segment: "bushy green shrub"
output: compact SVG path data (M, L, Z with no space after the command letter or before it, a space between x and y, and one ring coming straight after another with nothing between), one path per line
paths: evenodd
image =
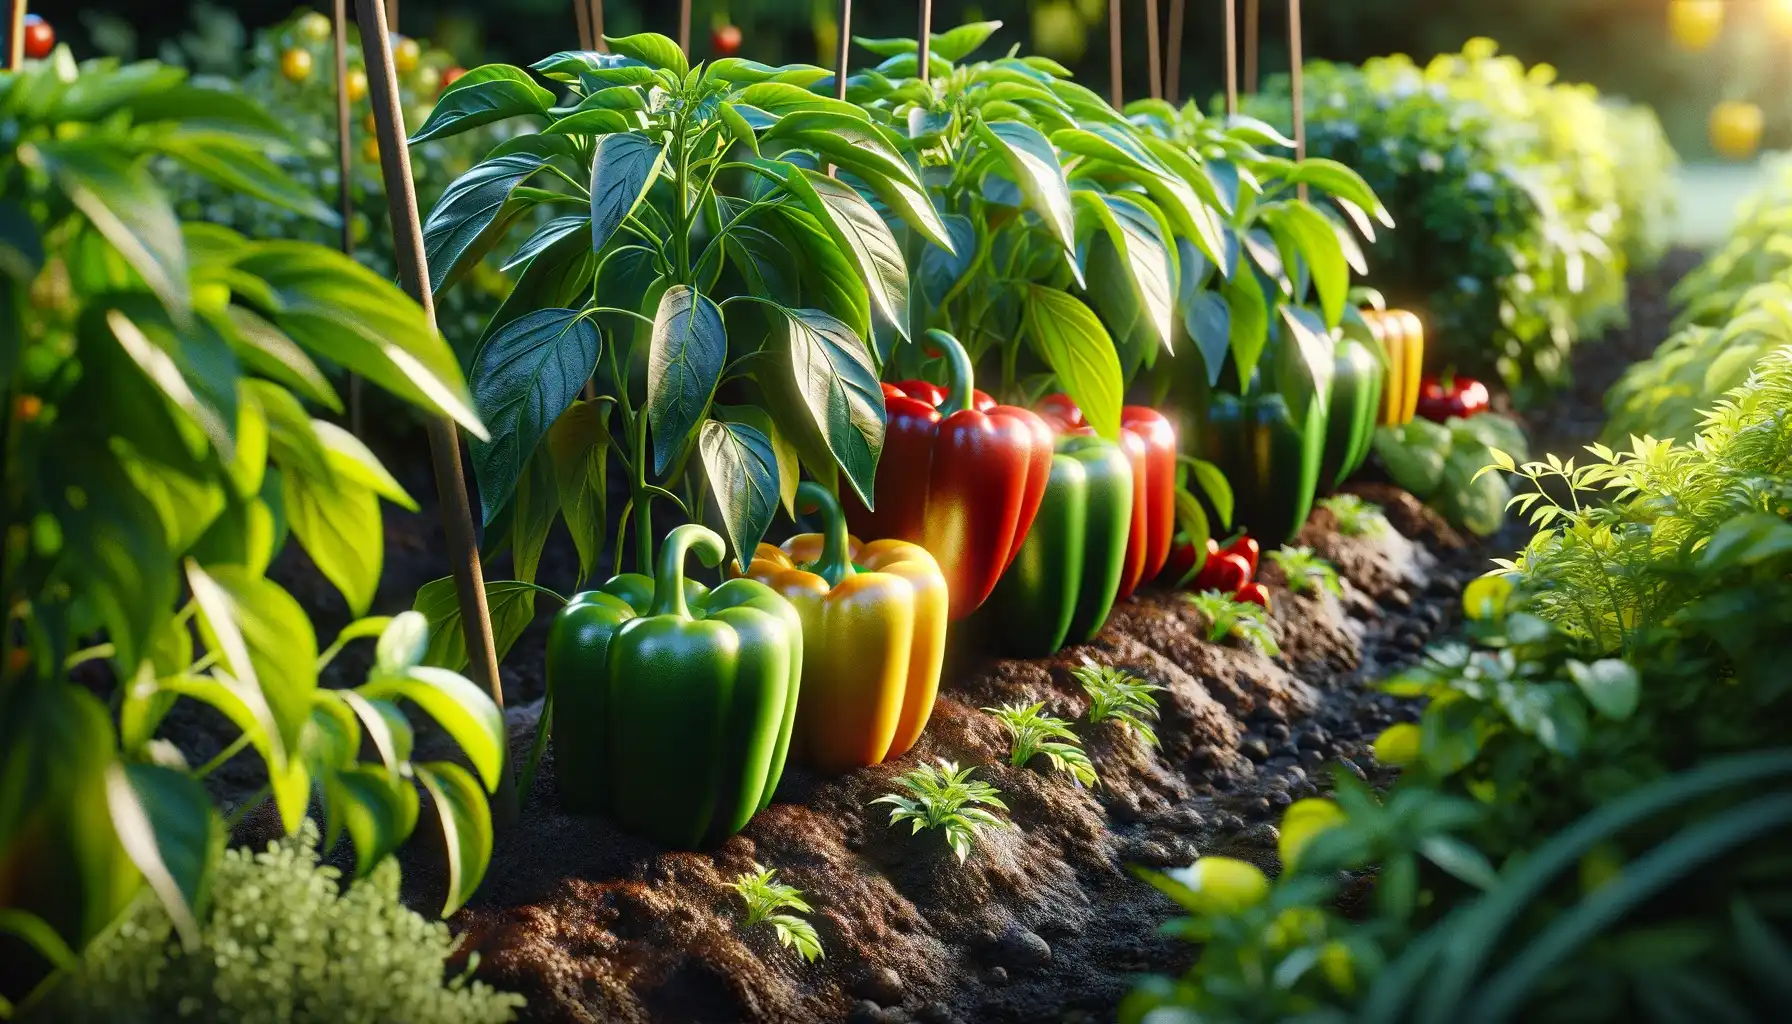
M1419 310L1429 325L1429 362L1470 372L1497 370L1520 397L1566 380L1570 347L1624 319L1626 267L1659 257L1671 217L1673 155L1651 113L1600 99L1590 87L1555 83L1553 67L1526 67L1483 38L1423 66L1402 55L1373 59L1360 68L1320 63L1309 66L1306 83L1309 153L1342 161L1360 172L1391 211L1400 229L1382 237L1371 254L1369 281L1386 292L1394 305ZM1282 79L1255 101L1252 112L1287 123L1289 85Z
M457 945L446 925L409 911L399 900L400 869L388 858L366 878L342 890L337 869L319 863L317 827L308 821L298 836L269 844L265 852L231 849L218 861L214 899L195 948L183 950L163 905L145 894L111 933L94 942L85 952L80 969L63 979L36 1019L70 1022L211 1021L239 1024L386 1024L396 1021L442 1024L510 1021L523 998L444 971Z

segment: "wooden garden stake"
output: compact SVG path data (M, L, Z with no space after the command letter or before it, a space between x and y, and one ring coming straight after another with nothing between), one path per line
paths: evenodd
M1295 145L1295 157L1298 162L1306 158L1306 133L1304 120L1303 67L1304 63L1300 0L1289 0L1289 37L1291 72L1292 115ZM1298 186L1298 196L1304 202L1308 197L1308 185L1303 181Z
M920 0L920 22L918 40L918 74L921 81L928 82L930 78L932 0Z
M1260 30L1260 0L1246 0L1244 38L1244 91L1248 94L1255 94L1258 90Z
M1185 7L1185 0L1171 0L1165 55L1165 98L1174 104L1179 97L1179 79Z
M1122 0L1108 0L1110 44L1110 103L1117 110L1122 106L1123 102L1121 23L1122 25L1121 8Z
M335 0L333 44L335 63L335 79L338 146L340 241L341 251L352 259L354 255L353 223L351 125L351 111L347 85L347 19L346 0ZM357 437L363 436L362 381L359 375L351 373L347 377L350 432Z
M388 31L396 31L400 22L399 13L399 0L385 0L386 23Z
M679 34L678 39L681 50L688 59L691 51L691 0L680 0L679 13Z
M1226 109L1228 116L1235 116L1238 112L1239 102L1237 20L1237 0L1224 0L1225 12L1225 49Z
M432 332L435 328L435 315L395 71L383 0L356 0L385 186L393 232L396 263L403 287L423 308ZM503 697L481 564L462 464L457 426L448 416L431 417L428 433L442 517L472 677L502 709ZM506 754L494 803L494 818L501 827L513 823L517 815L517 799Z
M592 48L597 52L608 52L604 37L604 27L603 0L589 0L589 15L592 37Z
M838 22L838 34L836 60L836 99L842 101L846 100L847 88L848 56L851 42L852 0L841 0Z
M24 29L27 10L27 0L12 0L9 36L9 49L6 68L11 71L18 71L22 66L24 58Z
M580 50L589 51L593 49L593 37L590 19L590 11L585 0L574 0L573 4L577 27Z
M1164 94L1163 89L1162 57L1160 48L1159 33L1158 8L1157 0L1146 0L1146 14L1147 20L1146 33L1148 57L1149 92L1152 99L1162 99Z

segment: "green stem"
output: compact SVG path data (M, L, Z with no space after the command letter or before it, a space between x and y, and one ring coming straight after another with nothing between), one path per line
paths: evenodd
M706 566L715 567L725 557L726 549L720 537L713 531L699 524L684 524L673 530L662 547L655 577L654 600L650 612L651 617L671 615L686 619L691 617L684 593L684 559L693 549Z
M813 481L800 482L797 492L797 507L802 512L819 514L824 539L821 557L807 568L824 579L832 590L857 573L850 559L848 527L838 499L822 485Z
M243 734L193 773L197 778L204 778L210 774L248 746L250 742L249 734Z
M645 572L653 563L653 541L651 523L651 510L652 494L647 489L647 439L649 428L644 418L637 418L635 433L635 477L633 483L633 501L636 519L637 571Z
M931 329L927 333L927 338L941 349L948 363L948 395L940 409L941 414L945 416L971 408L973 402L974 380L974 369L970 357L958 339L943 330Z

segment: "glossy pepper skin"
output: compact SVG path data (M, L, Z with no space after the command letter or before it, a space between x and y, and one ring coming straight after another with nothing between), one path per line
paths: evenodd
M931 555L919 545L885 538L864 544L849 535L836 497L819 485L805 480L798 488L798 508L819 510L825 532L793 536L780 547L761 543L745 575L762 582L790 602L802 621L804 637L802 687L793 740L793 755L822 772L835 773L878 764L907 752L919 738L931 714L937 694L944 656L949 598L945 579Z
M1264 544L1279 545L1292 538L1308 518L1316 492L1325 439L1326 417L1315 401L1297 423L1282 395L1271 393L1244 397L1217 391L1206 393L1197 414L1203 427L1194 437L1198 456L1218 466L1230 482L1234 497L1233 523Z
M1149 406L1123 406L1121 442L1134 468L1134 510L1126 560L1117 601L1129 598L1143 581L1155 578L1166 568L1176 527L1175 506L1177 463L1177 434L1169 418ZM1080 409L1068 395L1054 393L1041 401L1039 411L1058 432L1092 433Z
M982 605L1020 549L1039 510L1051 469L1053 438L1047 423L1030 410L998 404L974 389L971 362L961 345L944 331L930 330L927 337L946 353L952 379L947 390L920 381L884 386L887 428L875 484L875 511L868 510L850 494L844 501L850 525L861 536L892 538L919 544L935 557L948 582L951 620L963 619Z
M989 637L996 652L1007 657L1044 657L1057 651L1067 643L1087 642L1104 626L1118 593L1132 520L1133 487L1132 464L1119 445L1090 434L1072 433L1059 436L1044 503L1020 552L973 623L978 632Z
M1383 390L1381 418L1381 425L1400 426L1411 422L1415 415L1425 352L1423 325L1415 314L1401 310L1378 311L1365 309L1363 315L1373 334L1382 344L1387 354L1390 368Z
M556 703L552 726L558 787L569 811L606 814L631 831L670 848L691 850L713 845L742 829L754 814L768 805L781 777L796 715L803 659L803 623L790 603L757 580L735 579L710 590L684 578L683 559L692 548L711 567L726 555L721 537L704 527L687 523L665 539L654 579L630 573L614 578L597 591L579 594L555 618L548 641L547 681Z
M1446 373L1442 378L1425 378L1420 389L1416 411L1417 416L1442 424L1451 418L1467 418L1485 413L1490 406L1491 398L1487 388L1481 381Z
M1328 489L1338 487L1363 464L1371 448L1374 431L1380 415L1382 393L1385 374L1381 363L1370 349L1356 339L1347 337L1340 340L1337 346L1328 412L1325 447L1320 472L1320 485Z

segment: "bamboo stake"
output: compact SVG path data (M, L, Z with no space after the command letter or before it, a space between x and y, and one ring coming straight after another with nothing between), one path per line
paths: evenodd
M1171 0L1168 31L1166 42L1165 98L1174 104L1180 100L1179 75L1182 52L1185 0Z
M1110 102L1115 109L1119 109L1123 104L1122 47L1121 36L1121 0L1108 0L1110 44Z
M393 232L396 263L403 288L422 306L432 331L435 327L435 313L423 247L422 230L403 127L402 108L382 0L356 0L378 138L382 169ZM502 708L503 697L485 589L455 423L444 415L430 418L428 432L440 506L473 680ZM503 760L503 775L494 798L494 816L500 827L507 826L517 817L517 800L507 754Z
M347 257L354 258L352 177L351 112L347 84L348 65L347 54L347 19L346 0L335 0L333 40L338 144L340 248ZM350 432L358 438L363 436L362 382L360 375L351 373L347 377Z
M838 20L838 33L836 61L836 100L845 101L847 92L848 58L851 38L852 8L852 0L840 0L840 12Z
M1159 36L1158 5L1156 0L1146 0L1147 36L1149 88L1151 98L1161 100L1164 94L1162 64Z
M1259 76L1260 20L1260 0L1246 0L1244 38L1244 92L1254 95L1258 90Z
M679 17L679 45L688 60L691 50L691 0L680 0Z
M24 58L24 41L23 37L27 10L27 0L12 0L9 39L9 50L6 68L11 71L18 71L22 66Z
M1303 74L1303 45L1300 0L1289 0L1289 36L1291 71L1292 114L1295 144L1295 157L1298 162L1306 158L1306 129L1304 117ZM1304 202L1308 197L1308 185L1303 181L1298 186L1298 196Z
M603 0L589 0L589 15L592 37L592 48L597 52L603 53L608 52L604 37L604 23Z
M921 0L920 9L920 22L918 40L918 74L921 81L927 83L930 79L932 2L930 0Z
M389 31L396 31L400 23L399 12L399 0L385 0L386 22Z
M1238 114L1239 100L1237 18L1237 0L1224 0L1225 10L1225 46L1226 110L1229 117Z
M580 50L589 51L593 49L593 41L592 28L590 20L590 10L585 0L574 0L573 4L577 27Z

